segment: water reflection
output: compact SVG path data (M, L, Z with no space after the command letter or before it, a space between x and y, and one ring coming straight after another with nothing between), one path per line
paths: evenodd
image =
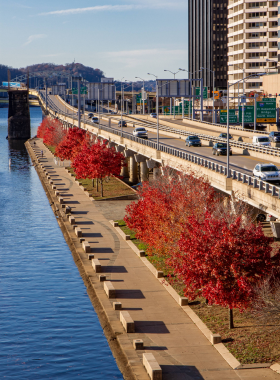
M31 161L27 151L25 147L25 141L23 140L16 140L10 139L8 140L9 152L9 156L10 170L29 170Z

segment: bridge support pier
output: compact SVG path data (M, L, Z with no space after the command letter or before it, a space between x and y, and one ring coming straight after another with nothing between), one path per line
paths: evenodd
M129 158L129 181L133 183L134 183L138 182L137 169L137 164L134 155L130 157Z
M153 170L153 179L155 180L159 178L161 174L161 169L157 167L154 167Z
M120 175L124 177L124 178L128 178L129 176L128 164L128 160L126 157L126 161L125 159L127 165L126 167L122 167Z
M25 140L29 139L31 137L30 124L29 100L28 97L28 90L8 90L9 98L8 123L8 139L12 139Z
M149 180L149 169L148 169L146 161L142 162L140 162L140 174L141 182Z

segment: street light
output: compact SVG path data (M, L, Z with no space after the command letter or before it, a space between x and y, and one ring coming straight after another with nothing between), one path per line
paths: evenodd
M214 115L215 111L214 104L214 93L215 77L215 71L213 71L208 68L206 68L200 67L201 70L207 70L211 72L212 74L213 72L213 106L212 119L213 125L215 121L215 117Z
M172 73L174 75L174 79L175 79L175 75L181 71L179 69L177 72L173 72L169 70L164 70L164 71ZM175 118L175 97L173 97L174 101L174 115L173 113L174 116L174 120ZM171 115L171 111L170 109L170 113Z
M159 150L159 111L158 107L159 109L158 88L158 84L156 80L156 108L157 120L157 150ZM152 75L155 76L156 79L159 78L155 75L150 73L148 73L148 75Z
M254 77L259 77L267 74L265 73L256 73L258 74L253 74L246 77L242 79L231 84L230 85L228 80L227 83L227 178L231 178L229 176L229 88L242 81L242 80L244 81L247 79Z
M244 104L245 88L245 71L244 67L242 68L237 65L236 65L238 69L243 71L243 80L242 78L243 84L243 91L242 108L242 129L244 129ZM239 82L242 80L238 81L238 100L239 100ZM233 64L229 64L228 66L234 66ZM226 95L229 96L229 93ZM238 105L239 105L239 101L238 101ZM246 97L245 100L246 102Z
M145 88L144 89L145 80L139 77L134 77L137 79L139 79L143 81L143 92L142 93L143 97L142 95L143 107L143 116L145 113L145 107L144 102L145 102L144 98L144 94Z

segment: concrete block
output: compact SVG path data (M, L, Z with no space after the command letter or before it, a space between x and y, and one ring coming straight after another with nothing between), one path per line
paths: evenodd
M123 326L125 331L128 333L134 333L135 331L135 325L133 320L128 312L129 311L120 311L120 322L121 322Z
M99 281L102 282L106 281L106 275L99 275Z
M180 297L179 300L179 302L180 306L184 306L188 305L188 298L184 297Z
M71 207L69 206L67 206L65 210L66 215L67 214L71 214Z
M62 209L66 208L66 206L67 205L63 204L61 205Z
M56 190L56 186L54 184L52 187L53 190Z
M60 204L63 204L64 202L63 198L61 197L59 197L58 200Z
M81 244L84 240L85 242L85 238L80 238L79 241Z
M47 178L49 180L52 178L48 175Z
M71 225L74 225L75 223L75 218L73 216L69 216L69 221Z
M82 237L82 230L78 227L75 228L75 233L77 237Z
M164 276L164 275L163 271L157 271L156 274L156 278L163 278Z
M59 191L56 190L55 193L56 196L59 196L60 195Z
M79 226L75 224L73 225L72 226L72 227L75 232L75 229Z
M113 306L114 310L121 310L122 308L122 303L120 302L113 302Z
M118 222L116 222L112 220L108 221L111 222L109 223L113 225L113 227L118 227Z
M73 173L70 174L72 175L70 176L75 177L75 174Z
M140 257L145 257L145 251L144 250L140 250L139 253Z
M102 271L102 267L98 259L92 259L92 266L96 273L101 273Z
M218 334L211 334L210 336L210 340L213 345L216 344L221 343L221 336Z
M93 253L89 253L91 254L88 254L88 260L90 260L94 259L95 255Z
M143 356L143 364L151 380L162 380L162 370L152 353L144 353Z
M91 248L89 243L87 241L83 241L82 243L82 247L86 253L90 253L91 252Z
M81 182L78 182L79 187L80 186L83 186Z
M133 346L135 350L143 350L144 348L143 340L141 339L134 339L133 342Z
M53 180L49 180L49 182L52 186L53 183Z
M109 298L116 298L116 291L112 283L110 282L112 281L105 281L104 284L104 290L106 294L108 297Z

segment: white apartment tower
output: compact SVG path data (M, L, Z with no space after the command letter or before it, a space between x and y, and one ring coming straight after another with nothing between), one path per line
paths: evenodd
M278 1L238 0L229 0L228 7L228 75L229 83L233 83L243 78L243 71L245 77L251 74L275 71L278 59ZM252 92L262 93L262 77L249 79L245 81L245 93L247 96ZM230 87L230 96L238 96L238 85ZM243 94L243 82L239 83L239 95Z

